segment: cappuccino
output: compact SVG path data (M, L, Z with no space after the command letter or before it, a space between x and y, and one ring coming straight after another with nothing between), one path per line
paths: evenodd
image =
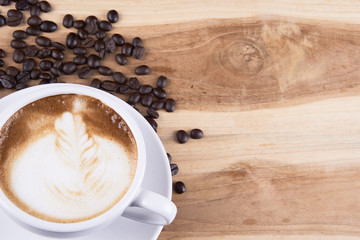
M0 133L0 187L9 200L22 210L35 217L48 221L60 223L72 223L88 220L102 214L114 206L127 192L134 178L137 166L138 154L135 138L125 121L112 109L97 99L85 95L67 94L61 94L40 99L25 106L16 112L3 126Z

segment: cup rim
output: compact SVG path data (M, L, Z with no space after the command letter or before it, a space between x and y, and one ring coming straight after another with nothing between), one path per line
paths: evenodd
M78 84L62 83L48 85L40 85L32 87L30 93L26 95L26 89L22 90L24 96L15 101L12 105L5 107L0 113L0 128L16 111L30 103L46 97L64 94L76 94L89 96L98 99L118 113L128 125L132 132L137 146L138 154L138 160L135 175L129 189L123 197L111 208L104 213L88 220L72 223L60 223L52 222L40 219L29 214L19 208L7 198L0 188L0 206L4 208L5 212L18 221L34 228L50 232L69 233L80 232L95 228L113 221L123 213L125 209L129 206L134 198L135 198L144 176L146 164L146 152L144 140L139 127L133 118L123 106L127 103L122 100L115 102L112 95L102 90L87 86Z

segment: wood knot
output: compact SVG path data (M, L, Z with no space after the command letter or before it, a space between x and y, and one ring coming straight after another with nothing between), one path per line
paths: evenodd
M221 68L222 68L226 71L236 75L240 74L245 75L255 75L259 73L263 69L264 63L264 59L263 55L255 43L247 40L239 40L225 47L219 52L218 57L219 63Z

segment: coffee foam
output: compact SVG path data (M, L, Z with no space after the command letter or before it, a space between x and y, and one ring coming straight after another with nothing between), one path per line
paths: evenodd
M47 100L53 104L55 99L58 103L49 105L57 114L45 114L37 110L47 110L46 99L30 104L13 116L14 119L3 128L0 142L1 186L3 190L13 202L25 211L37 217L54 222L76 222L92 218L106 211L119 201L127 191L135 174L137 155L136 144L131 132L122 118L110 108L95 99L89 97L76 95L61 95L49 98ZM15 127L29 133L29 140L19 141L17 148L13 148L6 154L6 147L23 135L11 137ZM36 117L29 121L25 118L31 116L31 109ZM55 120L49 124L50 119ZM8 137L3 137L6 132ZM96 106L96 109L90 108Z

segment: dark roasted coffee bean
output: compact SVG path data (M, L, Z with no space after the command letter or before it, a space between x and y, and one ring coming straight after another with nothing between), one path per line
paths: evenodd
M93 38L89 37L88 38L82 41L82 46L86 48L90 48L94 46L95 44L95 40Z
M16 39L26 39L27 37L27 33L25 31L21 30L17 30L13 32L13 37Z
M57 77L53 77L49 79L49 83L57 83L58 82Z
M129 86L131 89L138 90L140 88L140 84L138 79L135 77L131 78L129 80Z
M88 59L84 56L79 55L81 56L76 56L73 60L74 63L78 65L81 65L86 64L87 60Z
M40 7L36 5L34 5L30 7L30 15L33 16L40 16Z
M105 49L105 42L102 40L96 40L95 42L94 49L98 52L100 52L100 50Z
M187 142L188 140L188 135L184 130L180 130L178 131L177 131L176 135L178 142L182 144Z
M34 27L29 27L26 29L26 33L29 35L34 36L36 36L40 35L41 32L39 27L32 26Z
M56 77L57 77L61 75L61 71L59 69L52 67L50 69L51 74Z
M2 6L6 6L11 4L10 0L0 0L0 5Z
M16 67L10 66L6 68L6 74L8 75L12 75L10 76L16 77L16 76L19 72L19 71Z
M101 40L105 38L107 34L106 33L106 32L100 30L98 31L97 31L95 35L97 39Z
M116 54L115 57L116 62L120 65L126 65L128 61L127 62L127 57L123 54Z
M24 51L25 55L29 57L33 57L37 55L39 51L39 50L35 45L31 45L27 47Z
M167 84L168 79L166 78L168 77L163 76L159 76L157 80L157 84L156 82L157 87L161 88L165 88Z
M8 17L6 21L8 26L13 27L20 25L21 21L22 20L16 17Z
M40 3L39 1L39 6L41 11L46 13L47 12L51 11L51 5L46 1L41 1Z
M77 20L73 22L73 27L77 29L80 29L85 27L85 22L82 20Z
M179 169L178 168L177 164L173 163L174 164L170 164L171 174L173 176L177 174Z
M128 43L126 43L122 46L121 53L124 54L126 56L131 56L132 54L133 48L132 44Z
M23 71L19 73L16 77L16 81L19 83L23 83L27 82L30 78L30 73L25 71Z
M154 109L150 107L148 108L147 109L146 113L151 117L155 119L159 118L159 113Z
M142 105L145 107L147 107L151 106L151 105L153 101L153 97L149 94L147 94L143 96L141 100Z
M50 47L52 44L51 40L49 38L42 36L37 36L35 40L35 41L39 46L46 47Z
M38 16L32 16L27 19L27 24L30 26L39 26L42 22L41 18Z
M88 32L84 29L79 29L77 34L78 34L79 39L84 40L87 38L88 38Z
M183 182L179 181L174 184L174 188L176 193L181 194L185 192L186 190L185 184Z
M4 70L0 70L0 76L5 75L6 75L6 72Z
M114 34L112 37L112 38L117 46L123 46L125 43L125 41L123 37L121 36L123 35L118 34Z
M154 87L153 92L154 96L160 99L162 99L166 98L167 95L165 91L161 88L157 88L159 87L155 88Z
M88 57L87 62L88 66L93 69L95 69L99 67L100 65L100 61L101 59L97 56L93 54L92 54Z
M126 78L123 73L119 72L114 72L112 75L113 80L119 84L124 84L126 82Z
M134 93L130 94L128 101L128 103L133 104L137 103L140 99L140 93L138 92L132 92Z
M101 81L99 79L95 78L94 78L91 83L90 86L98 89L101 87Z
M155 120L149 116L144 116L144 117L148 122L152 128L156 131L156 130L158 126L157 122Z
M26 43L23 40L19 39L13 39L10 44L12 48L18 49L22 49L26 47Z
M4 60L0 59L0 67L3 67L5 64Z
M47 79L42 79L39 83L39 85L46 84L50 83L49 82L49 80Z
M67 75L71 74L75 72L77 67L76 68L76 64L72 62L66 62L63 64L62 71Z
M63 51L62 51L59 49L53 49L51 53L51 57L56 60L62 60L64 59L64 55Z
M78 44L79 40L77 35L76 34L71 32L71 33L68 34L66 40L66 46L71 49L75 48Z
M13 61L17 63L22 63L24 60L25 55L23 51L19 49L15 49L13 53Z
M38 0L27 0L29 4L30 4L34 5L38 3Z
M53 32L57 30L57 24L51 21L43 21L40 25L40 30L44 32Z
M50 69L53 65L53 63L51 61L47 60L42 60L41 62L40 60L39 66L42 71L49 71Z
M104 60L106 55L106 50L105 49L101 49L99 53L99 56L101 60Z
M74 54L77 55L86 55L87 51L88 50L84 47L77 47L73 49Z
M88 23L92 22L96 24L98 23L98 20L96 16L91 15L91 16L86 17L85 22L86 24L90 24Z
M83 66L85 67L81 67L78 71L78 77L82 79L84 79L88 77L91 73L91 69L87 66Z
M139 92L142 94L146 94L151 93L153 89L152 86L148 85L142 85L141 87L140 85Z
M98 72L102 75L108 76L112 74L112 70L108 67L104 66L99 66L98 71Z
M4 58L5 56L5 51L2 49L0 49L0 58Z
M203 133L202 130L198 129L192 129L190 132L190 137L194 139L199 139L203 137Z
M6 26L6 18L2 15L0 15L0 27L4 26L5 24Z
M23 15L21 11L15 9L11 9L7 11L7 16L10 17L14 17L19 20L21 20L23 17Z
M94 34L98 31L98 27L96 22L89 22L88 24L87 22L85 29L87 32L88 33L93 35Z
M19 0L21 1L17 1L15 5L15 7L16 9L21 11L28 10L30 6L29 2L25 0Z
M16 81L14 77L10 75L4 75L0 76L0 82L4 88L9 88L7 89L14 88L17 82Z
M52 77L49 73L46 73L42 72L39 74L39 78L42 79L50 80Z
M167 157L168 157L169 164L171 164L172 160L172 158L171 154L167 153Z
M119 16L117 11L115 10L110 10L107 14L107 18L109 22L114 23L115 23L119 20Z
M52 45L53 46L58 49L62 51L65 51L66 49L65 45L61 44L63 43L57 42L53 42Z
M112 38L109 38L105 39L105 48L107 52L111 53L115 52L116 48L116 46L115 42Z
M117 92L121 94L125 94L129 92L130 90L131 89L127 86L129 85L123 84L122 85L121 84L117 90Z
M176 103L174 99L170 98L166 100L165 105L165 109L167 112L171 112L175 111L176 107Z
M28 87L28 85L24 83L19 83L17 84L16 84L15 88L16 90L20 90L24 89Z
M28 58L24 60L23 65L22 67L23 71L29 72L33 70L36 64L35 60L32 58Z
M50 49L46 48L43 48L39 50L38 55L37 53L38 58L43 59L51 56L52 52Z
M112 24L110 22L106 21L100 21L98 27L99 25L100 30L102 30L106 32L111 30L112 28Z
M137 67L136 66L135 73L135 74L140 75L146 75L150 73L151 72L150 68L146 65L141 65Z
M155 100L157 101L154 101L151 105L152 108L156 110L159 110L163 108L164 106L164 102L160 100Z
M63 26L67 28L71 28L73 25L74 19L72 15L70 14L66 14L63 19Z
M132 54L134 58L139 59L141 59L143 56L145 52L145 48L141 46L137 47L136 46L133 50Z
M33 69L30 73L30 78L33 79L38 79L41 72L39 69Z
M141 38L137 37L135 37L132 42L132 45L135 47L140 47L142 45L142 41Z
M101 83L101 87L106 90L109 91L117 91L119 87L120 86L116 83L112 81L104 81Z
M62 68L63 64L61 60L56 60L53 65L53 67L60 70Z

